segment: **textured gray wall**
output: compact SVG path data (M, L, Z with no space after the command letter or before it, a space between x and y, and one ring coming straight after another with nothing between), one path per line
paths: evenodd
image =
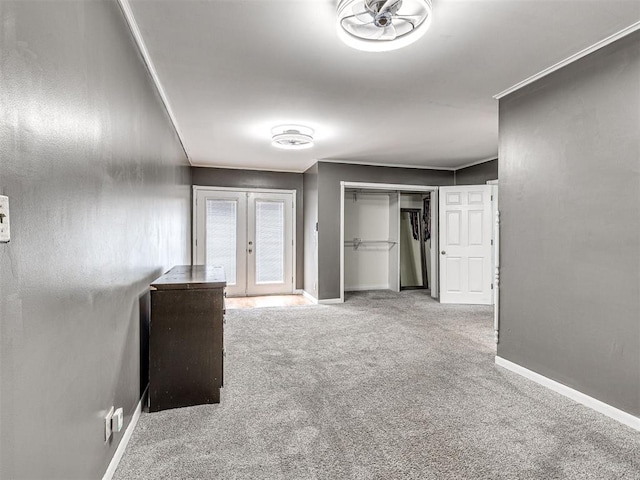
M498 159L494 159L483 163L460 169L455 171L455 181L456 185L476 185L485 184L489 180L494 180L498 179Z
M192 185L243 188L258 188L273 189L296 190L296 244L297 248L296 257L296 289L302 289L304 284L304 230L303 221L304 217L303 178L302 173L294 173L216 168L197 167L192 167Z
M499 355L632 414L640 415L640 32L636 32L500 100L500 148L501 274Z
M340 298L340 247L339 243L340 235L340 181L356 182L400 184L430 186L453 185L453 171L370 166L323 162L319 162L318 167L319 238L318 269L319 299Z
M124 407L127 425L140 397L140 325L148 323L148 283L169 267L189 260L190 169L165 111L155 91L117 4L113 1L71 2L4 1L0 2L0 193L10 196L12 241L0 246L0 477L4 479L101 479L124 431L107 444L103 442L104 416L111 405Z
M304 184L304 282L304 290L315 297L318 298L317 285L317 257L318 253L317 248L317 240L315 228L318 220L318 165L314 164L311 168L304 172L303 178Z

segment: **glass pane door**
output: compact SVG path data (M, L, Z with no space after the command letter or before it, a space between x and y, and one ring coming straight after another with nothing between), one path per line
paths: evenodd
M245 192L202 190L197 192L196 199L196 240L194 260L194 264L224 266L227 283L227 293L232 296L246 295L246 254L247 197Z
M257 200L255 204L256 244L256 284L284 283L285 232L284 201L271 201Z
M208 265L222 265L225 270L226 280L228 285L236 285L237 281L236 269L237 247L237 202L233 200L226 200L207 198L206 203L206 246L205 263Z
M226 274L228 296L284 294L293 292L294 244L294 193L252 192L196 187L195 192L196 204L194 212L195 233L194 252L194 264L223 266Z
M258 295L278 293L291 293L293 289L293 194L259 193L250 193L248 206L249 218L248 240L250 244L248 259L248 281L247 290L249 295Z

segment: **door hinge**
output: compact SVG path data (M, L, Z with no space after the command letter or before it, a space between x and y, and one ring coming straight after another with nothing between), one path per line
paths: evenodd
M495 244L494 243L493 239L491 239L491 245Z
M494 287L493 282L491 285L491 288L493 291Z
M491 201L493 201L493 195L491 195Z

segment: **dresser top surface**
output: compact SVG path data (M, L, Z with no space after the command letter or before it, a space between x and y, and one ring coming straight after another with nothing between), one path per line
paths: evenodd
M227 286L223 267L219 266L189 265L179 265L174 267L157 279L152 282L151 286L157 289L171 289L218 288Z

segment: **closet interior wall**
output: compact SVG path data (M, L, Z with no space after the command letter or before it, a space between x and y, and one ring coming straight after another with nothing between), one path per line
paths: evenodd
M345 190L344 235L345 242L344 251L345 291L378 290L399 290L399 256L398 252L399 218L399 196L397 192L364 191Z

